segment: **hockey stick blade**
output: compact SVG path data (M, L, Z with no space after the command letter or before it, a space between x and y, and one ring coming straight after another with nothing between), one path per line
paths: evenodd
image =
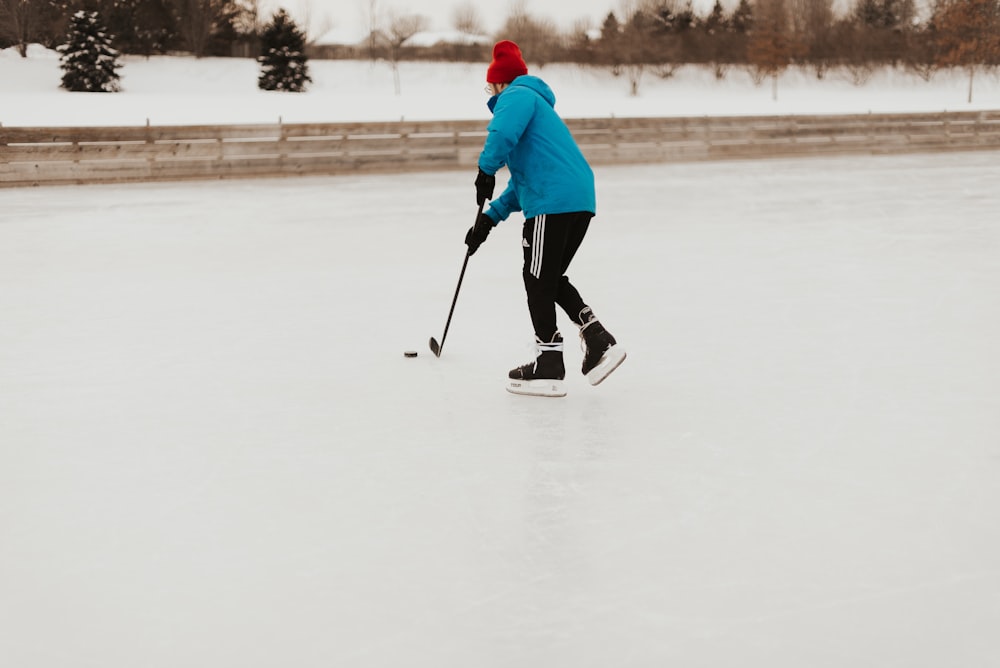
M435 338L431 337L429 341L429 345L432 352L436 357L440 357L441 350L439 345Z

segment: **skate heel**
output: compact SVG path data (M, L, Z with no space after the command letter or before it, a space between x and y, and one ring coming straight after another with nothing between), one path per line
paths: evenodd
M584 351L584 356L581 371L591 385L596 386L608 377L626 359L626 351L618 344L616 340L596 318L589 307L585 307L580 313L579 319L582 324L580 328L581 345Z
M594 386L598 385L620 366L627 356L625 349L620 345L613 345L605 351L597 363L585 376L590 384Z

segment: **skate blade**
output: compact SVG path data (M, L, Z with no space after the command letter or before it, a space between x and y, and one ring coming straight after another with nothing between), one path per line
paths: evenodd
M615 345L608 349L602 357L600 361L591 371L586 374L586 378L591 385L595 386L599 384L604 380L616 369L620 366L627 356L626 351L619 345Z
M515 394L532 396L555 397L562 397L566 396L565 383L560 380L546 379L526 380L508 379L507 391Z

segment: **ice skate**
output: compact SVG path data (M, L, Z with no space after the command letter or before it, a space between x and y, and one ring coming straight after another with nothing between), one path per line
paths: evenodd
M563 359L563 339L557 331L550 342L542 342L536 338L538 351L535 361L520 366L510 371L507 389L511 393L536 396L561 397L566 395L564 382L565 370Z
M615 339L593 315L588 307L581 314L581 319L584 323L580 330L580 335L584 352L584 357L581 370L590 384L596 386L608 377L626 359L626 352L622 346L618 345Z

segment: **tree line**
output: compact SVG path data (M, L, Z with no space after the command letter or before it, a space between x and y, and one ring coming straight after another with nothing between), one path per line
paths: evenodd
M495 37L515 40L532 63L571 62L607 67L628 77L633 93L637 93L644 72L667 78L683 64L708 64L720 79L734 66L747 68L758 82L770 79L776 87L779 74L792 65L811 68L820 79L832 68L846 69L857 84L863 83L879 66L903 66L928 79L937 68L962 67L969 73L970 98L974 74L1000 68L1000 0L934 0L929 8L919 13L915 0L854 0L845 12L835 12L833 0L741 0L728 10L717 0L709 12L696 13L689 0L642 0L622 3L627 9L609 12L598 27L582 23L563 33L549 20L535 16L516 3ZM198 56L260 55L260 37L264 29L257 0L0 0L0 47L15 46L23 50L32 41L54 47L64 41L69 17L81 9L98 12L120 53L148 55L182 51ZM389 27L371 26L372 38L354 50L340 50L336 55L382 57L389 59L443 58L480 61L489 57L489 44L414 48L405 42L427 22L416 16L396 17ZM468 3L455 11L456 28L471 32L481 30L475 12ZM307 51L312 55L331 55L315 47Z
M53 49L64 42L71 29L74 16L79 12L96 13L113 39L115 48L122 53L147 56L182 51L201 57L207 56L258 55L260 38L265 26L256 0L0 0L0 48L15 47L25 56L27 44L38 43Z
M74 92L117 92L121 90L120 77L117 71L122 66L118 59L121 53L113 44L113 40L97 11L78 10L71 16L65 41L55 47L60 55L60 66L63 72L61 87ZM284 9L278 9L264 26L259 36L261 54L257 58L261 71L258 81L259 89L271 91L303 92L312 80L309 74L308 58L304 52L305 36Z
M936 0L922 16L913 0L856 0L844 14L836 14L833 0L741 0L728 12L718 0L707 14L698 15L689 2L679 3L674 0L648 0L621 14L609 12L598 31L579 31L561 40L553 39L551 27L524 14L508 20L503 35L518 42L525 54L537 62L566 60L603 65L628 76L634 94L645 71L668 79L682 64L710 65L721 80L734 65L747 68L758 83L770 78L776 87L778 76L792 64L812 69L821 80L832 67L848 71L856 84L865 83L875 70L883 66L906 67L927 79L939 68L963 67L969 72L970 91L975 72L1000 68L1000 0Z

